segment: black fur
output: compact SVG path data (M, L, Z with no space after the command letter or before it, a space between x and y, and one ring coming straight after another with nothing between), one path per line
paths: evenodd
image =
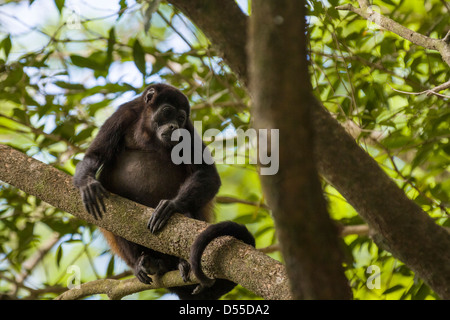
M141 96L121 106L103 125L85 155L84 160L77 165L74 181L75 186L79 188L86 210L97 219L101 218L105 211L103 200L111 192L156 209L148 223L149 230L154 233L162 229L173 214L177 212L198 220L207 221L211 211L210 204L218 191L221 183L215 165L208 161L197 164L185 164L175 165L172 161L170 155L174 143L169 138L175 128L186 128L195 139L199 139L189 118L190 109L188 99L176 88L163 84L156 84L147 88ZM190 267L187 261L143 247L102 229L113 251L123 258L132 269L139 280L145 283L153 282L149 275L161 275L168 271L179 269L183 278L187 280ZM203 232L195 242L191 260L193 272L206 282L200 284L193 296L195 286L184 286L169 289L183 299L217 299L235 286L231 281L219 279L211 287L211 280L205 276L201 270L200 261L203 250L212 239L224 235L232 235L254 245L253 238L244 227L229 223L212 225ZM202 143L202 151L207 151L206 146ZM193 140L191 146L193 152L194 145Z
M201 257L207 245L213 240L221 236L232 236L254 247L255 247L255 241L253 237L249 232L245 226L229 221L223 222L211 225L202 232L196 239L191 247L190 258L190 263L195 276L200 281L200 285L193 292L197 294L214 285L217 280L208 278L201 269ZM233 287L237 284L233 283Z

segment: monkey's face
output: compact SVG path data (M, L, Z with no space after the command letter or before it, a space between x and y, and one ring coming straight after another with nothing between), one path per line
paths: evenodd
M173 135L174 131L180 128L184 128L187 118L186 112L184 110L178 109L173 106L168 104L164 104L158 108L158 109L153 115L152 119L157 139L167 146L172 146L178 143L179 135Z
M143 94L144 102L151 110L151 114L149 126L151 130L158 140L164 145L168 147L173 146L179 142L176 135L172 137L175 130L181 128L185 128L185 125L188 120L189 104L187 98L178 90L172 87L165 85L150 86Z

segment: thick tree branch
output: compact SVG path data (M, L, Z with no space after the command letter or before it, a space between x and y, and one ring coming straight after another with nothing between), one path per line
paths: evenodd
M107 212L101 220L96 220L84 210L78 191L72 184L72 177L52 167L32 158L10 147L0 144L0 180L12 185L38 198L79 218L103 228L134 242L161 252L189 259L190 247L200 232L206 228L208 224L204 222L187 218L178 214L171 218L164 230L156 235L151 234L146 228L147 222L154 210L113 194L105 201ZM213 241L206 249L202 261L202 266L208 276L219 278L225 278L238 283L257 294L267 299L290 299L288 282L283 265L250 246L230 237L222 237Z
M313 157L313 129L310 119L313 96L308 73L306 29L306 1L276 0L253 0L250 22L248 51L249 61L250 88L254 106L254 126L258 129L279 129L278 149L270 152L279 152L279 171L274 175L260 176L268 202L272 208L278 236L290 281L293 297L299 299L350 299L351 293L342 265L344 260L338 240L337 231L328 214L320 182Z
M369 155L356 144L354 140L317 100L313 105L312 119L315 131L314 153L319 173L337 189L367 222L383 244L387 245L392 254L404 262L438 294L443 298L450 299L450 239L450 235L433 221L424 211L406 196ZM217 41L229 56L238 56L240 61L234 61L230 66L236 73L240 72L242 83L248 83L248 79L242 71L242 55L245 50L245 44L240 47L235 45L244 43L247 36L246 29L242 27L249 19L241 12L223 10L224 6L237 6L233 0L167 0L181 9L209 36L213 46ZM226 45L227 34L232 34L241 39L237 42ZM208 10L203 10L202 6L203 2L208 2ZM221 28L216 28L216 21L221 21ZM240 66L239 71L232 66L236 63ZM232 55L228 51L236 51ZM207 15L208 19L202 20Z

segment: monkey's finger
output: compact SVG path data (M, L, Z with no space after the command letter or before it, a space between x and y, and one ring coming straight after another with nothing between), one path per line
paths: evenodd
M139 271L136 275L139 281L145 284L150 284L154 281L153 280L148 274L143 271Z
M151 231L149 232L154 233L155 231L155 226L159 218L159 216L161 213L161 208L162 202L160 202L152 214L147 225L147 228Z
M148 222L147 227L150 231L151 233L155 233L155 226L159 218L159 211L157 211L155 210L152 215Z
M155 227L159 219L160 212L155 210L150 219L148 223L147 228L151 231L149 232L154 233L156 232L156 228Z
M190 278L189 276L190 274L191 268L190 264L186 260L180 259L180 261L178 265L178 268L180 272L180 274L184 282L188 282Z
M109 196L109 191L104 188L103 185L99 184L99 187L101 191L102 196L104 196L106 198L110 197Z
M98 220L99 218L95 209L93 205L93 203L94 202L90 201L86 204L88 205L88 209L87 211L93 216L95 220Z
M170 202L167 202L163 204L163 208L160 209L155 217L155 219L152 226L151 232L154 233L158 232L160 230L165 226L169 219L172 215L173 211L170 205Z
M103 197L107 197L105 198L109 197L109 193L103 186L100 182L97 182L95 185L95 187L97 194L102 196Z
M95 207L97 214L100 220L102 217L104 212L106 212L104 203L103 202L103 195L102 197L100 190L99 192L99 187L101 187L101 183L97 183L92 185L91 190L93 198L93 206ZM101 209L102 207L103 209L103 210Z
M95 214L92 210L91 205L91 201L89 192L85 189L81 191L82 201L87 212L91 215L96 219Z
M152 228L151 232L154 233L155 233L161 230L167 222L168 219L166 214L162 214L159 219L156 220Z
M165 206L166 207L169 202L168 200L161 200L158 204L156 208L155 207L155 212L162 210Z
M88 202L83 202L85 210L91 215L92 215L90 207Z
M194 295L196 295L202 292L205 289L200 283L192 292L191 294Z
M150 232L154 233L154 227L157 222L157 221L159 218L160 213L166 202L167 201L163 200L159 202L159 203L152 214L148 222L147 227L150 231Z
M92 201L92 206L93 206L95 213L96 211L96 215L100 220L102 217L102 213L100 209L99 204L97 200L98 199L94 199L93 203Z
M106 209L103 198L105 197L105 194L106 190L100 185L102 184L98 184L97 186L96 184L96 191L97 199L101 206L102 212L103 213L107 212L106 211Z
M102 214L99 207L98 202L97 195L92 185L88 188L89 192L89 201L91 209L91 212L95 219L96 220L98 220L102 218Z
M106 208L104 203L103 196L102 196L98 198L98 200L101 206L102 212L102 214L106 212Z
M92 216L93 216L95 220L99 220L99 217L97 212L92 202L90 204L90 212Z
M97 220L101 219L101 215L99 207L98 208L97 198L95 194L95 191L90 187L87 188L87 189L89 196L89 202L91 210L91 213L96 220Z

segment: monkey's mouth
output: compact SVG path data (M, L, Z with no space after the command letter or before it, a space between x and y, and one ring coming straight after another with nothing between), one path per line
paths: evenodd
M181 135L178 130L173 130L173 131L162 133L164 134L161 134L162 139L169 141L173 143L177 143L180 141L181 137Z
M161 140L167 144L172 145L176 145L180 140L180 135L174 134L172 133L174 132L168 132L170 133L165 133L161 134Z

